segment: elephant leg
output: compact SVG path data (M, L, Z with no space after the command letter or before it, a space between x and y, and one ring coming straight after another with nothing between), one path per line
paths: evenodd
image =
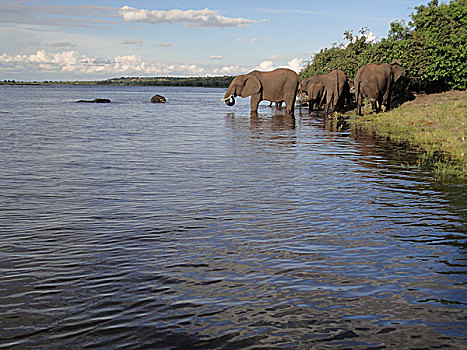
M256 95L251 95L250 105L251 107L251 112L253 113L257 113L259 104L261 102L261 98L260 94L254 94Z
M370 98L370 102L372 107L372 111L377 112L377 104L376 99L374 99Z
M326 114L330 114L330 111L334 112L334 94L333 92L329 94L328 94L326 110Z
M358 94L356 98L357 108L357 115L361 116L362 114L361 109L363 101L363 96L360 94Z
M333 113L335 113L337 110L338 109L339 97L337 93L334 93L333 96L333 102L332 107L333 105L332 112Z
M377 101L376 102L376 111L377 113L381 113L383 104L383 99L382 97L378 97Z
M386 111L389 111L390 109L391 90L390 88L387 93L388 94L385 94L383 98L383 102L382 102L385 106L386 104Z
M295 97L291 97L293 98L289 98L285 101L286 105L286 113L293 114L294 114L294 111Z

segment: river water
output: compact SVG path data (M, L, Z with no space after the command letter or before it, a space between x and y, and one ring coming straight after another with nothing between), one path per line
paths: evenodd
M263 104L257 117L250 117L248 99L239 99L233 108L220 101L225 89L158 87L56 86L0 86L0 348L79 349L87 348L218 349L282 348L357 349L466 348L466 271L466 183L440 184L429 175L404 164L402 150L349 135L349 131L333 131L319 118L297 111L295 120ZM74 103L80 99L109 98L112 104ZM168 98L167 104L151 104L150 99L156 92Z

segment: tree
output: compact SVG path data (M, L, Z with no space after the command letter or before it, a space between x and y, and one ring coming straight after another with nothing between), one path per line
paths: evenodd
M426 6L422 5L415 8L416 12L411 14L411 20L408 24L403 20L390 23L390 29L387 37L376 43L367 43L364 36L369 30L365 27L360 30L360 36L354 36L351 30L344 31L344 39L348 41L347 45L339 45L335 44L330 48L325 48L315 55L310 63L300 74L302 78L326 73L333 69L340 69L346 72L347 76L353 78L359 68L368 63L375 62L390 62L396 59L401 61L405 69L404 78L399 84L405 82L405 86L417 90L427 90L442 91L450 88L463 90L467 88L467 0L451 0L449 4L439 4L437 0L432 0Z

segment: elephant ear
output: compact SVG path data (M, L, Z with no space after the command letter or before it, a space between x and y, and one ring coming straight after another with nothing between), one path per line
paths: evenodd
M246 79L245 84L241 92L241 97L247 97L260 92L261 90L261 84L260 80L256 77L252 75Z
M393 75L394 75L394 82L396 82L400 77L404 71L401 62L396 60L391 63Z

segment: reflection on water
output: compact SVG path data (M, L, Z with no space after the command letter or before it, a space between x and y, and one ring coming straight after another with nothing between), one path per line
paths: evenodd
M240 99L231 109L219 102L223 89L124 87L13 87L2 87L0 146L3 167L0 173L0 277L0 348L256 348L260 347L381 349L465 347L466 294L465 287L466 184L442 184L431 181L430 175L402 165L399 158L390 154L403 151L366 140L351 138L344 128L329 128L322 120L304 113L294 119L263 105L257 117L249 117L249 101ZM97 96L112 99L112 104L103 106L74 104L75 100ZM157 92L169 98L165 105L152 105L148 99ZM23 103L23 95L35 104Z

